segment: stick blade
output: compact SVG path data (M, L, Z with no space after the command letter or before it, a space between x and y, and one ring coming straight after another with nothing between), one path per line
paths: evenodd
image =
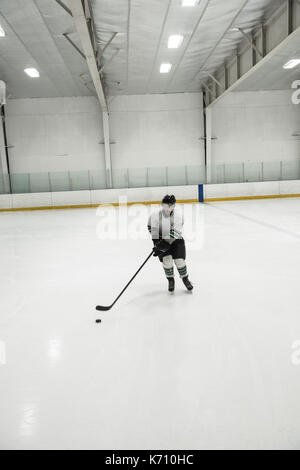
M98 305L97 307L96 305L96 310L101 311L107 311L111 309L111 306L102 306Z

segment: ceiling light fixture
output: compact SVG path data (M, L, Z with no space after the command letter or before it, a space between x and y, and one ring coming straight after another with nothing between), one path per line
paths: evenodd
M0 37L5 37L5 32L1 25L0 26Z
M300 59L293 59L289 61L282 67L285 69L290 69L294 68L298 65L300 64Z
M199 0L182 0L182 6L185 7L192 7L196 6L197 3L198 5Z
M168 63L162 63L160 67L160 73L169 73L172 67L172 64Z
M179 48L181 45L183 41L183 36L181 35L170 35L168 41L168 48Z
M24 71L26 74L32 78L36 78L40 77L39 71L37 69L33 68L28 68L24 69Z

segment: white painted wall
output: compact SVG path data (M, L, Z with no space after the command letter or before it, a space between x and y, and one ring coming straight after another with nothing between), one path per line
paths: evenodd
M226 95L212 108L212 136L217 138L212 143L212 165L219 163L244 162L267 162L285 160L294 160L300 158L300 142L299 137L292 137L293 133L300 132L300 117L299 106L292 103L291 99L292 95L292 91L233 92Z
M104 145L99 144L103 141L101 114L98 100L94 97L73 97L69 98L25 99L8 100L6 107L6 125L8 144L14 147L9 150L10 167L11 173L28 173L58 171L73 171L91 169L104 169Z
M111 145L112 163L113 168L131 168L190 165L197 165L204 164L204 157L203 128L203 112L202 93L184 93L178 94L133 95L114 97L110 104L110 119L111 141L115 143Z
M97 99L92 97L68 98L28 99L8 100L6 107L8 144L14 147L9 150L11 173L26 173L104 169L104 151L101 115ZM112 168L131 168L190 165L197 165L204 163L203 122L202 93L185 94L118 96L110 101L110 116Z

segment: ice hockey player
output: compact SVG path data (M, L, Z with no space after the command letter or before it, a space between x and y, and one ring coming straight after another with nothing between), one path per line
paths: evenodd
M166 195L162 201L162 209L152 214L148 221L148 229L151 235L154 245L153 251L155 256L157 256L162 263L169 284L168 291L173 293L175 286L173 260L182 279L184 284L189 291L193 290L193 286L189 280L185 261L186 257L186 253L185 242L182 236L183 221L183 215L176 205L175 209L176 200L174 195Z

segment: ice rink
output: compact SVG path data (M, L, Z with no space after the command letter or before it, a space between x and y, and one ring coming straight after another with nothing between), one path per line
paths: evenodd
M1 302L0 325L0 447L8 449L277 449L300 449L300 198L253 201L227 202L193 205L199 216L199 246L190 246L187 257L188 270L195 287L192 294L186 292L176 273L176 294L169 295L161 265L157 259L150 259L134 282L110 312L97 314L95 304L110 304L152 249L151 240L114 239L101 241L97 235L98 218L95 209L84 209L0 213L0 276ZM96 325L95 318L102 318L102 323Z

